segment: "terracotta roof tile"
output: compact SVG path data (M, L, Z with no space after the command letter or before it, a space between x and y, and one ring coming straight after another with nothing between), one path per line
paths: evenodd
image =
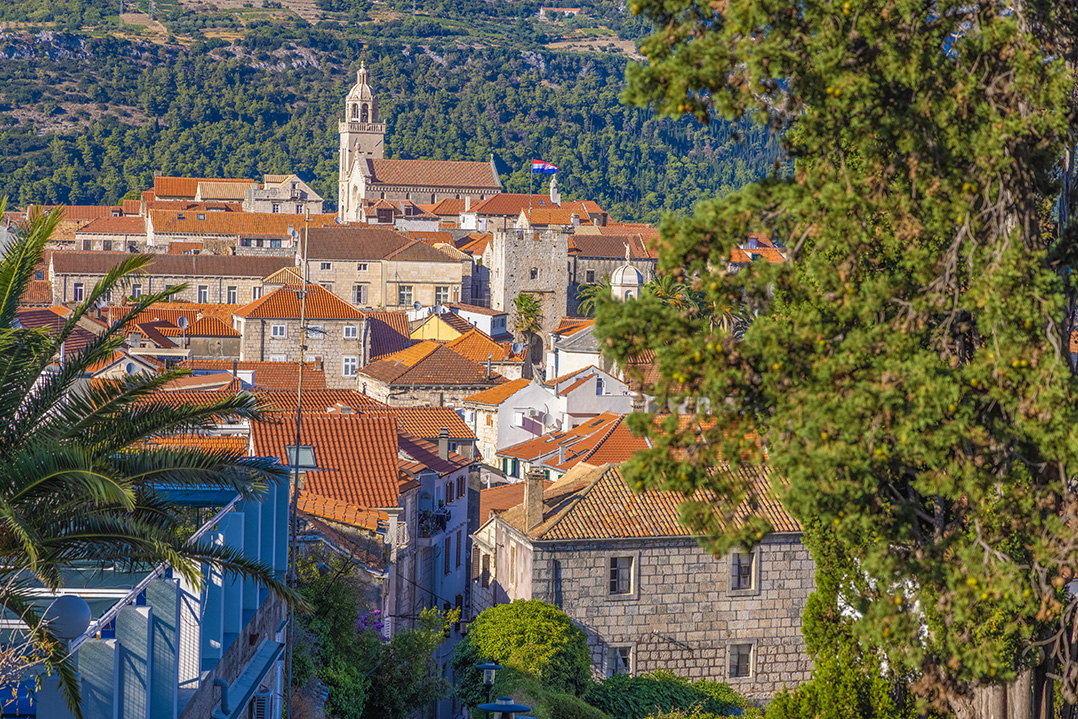
M185 331L179 328L164 328L160 331L167 337L181 336L194 337L241 337L241 334L219 318L215 317L202 317L189 324Z
M203 180L198 183L198 195L203 200L243 201L247 188L261 188L260 183L249 181Z
M595 467L582 465L547 487L544 493L544 522L527 533L535 539L558 540L692 536L691 532L679 521L681 504L686 500L681 493L649 490L639 493L633 492L624 481L619 467L610 465ZM749 516L751 504L757 504L755 512L767 518L777 532L800 532L800 526L786 511L775 496L769 470L765 468L742 468L736 472L743 480L748 496L742 505L732 509L723 507L721 501L715 502L723 525L727 516L737 524ZM518 505L502 513L501 518L519 529L523 521L523 507Z
M555 432L499 450L497 455L525 460L535 464L565 472L581 462L595 463L589 459L599 453L606 461L626 461L634 452L647 447L647 440L634 436L626 429L617 433L618 427L623 424L624 416L605 412L565 432Z
M455 246L452 233L441 231L429 232L409 231L407 236L411 239L420 241L433 247L440 243Z
M407 459L423 468L433 471L442 476L456 471L469 465L473 461L453 451L448 451L446 460L440 457L438 444L431 440L413 437L403 432L398 432L398 443L399 451L404 454Z
M235 364L237 371L253 371L254 387L258 389L296 391L298 384L298 365L294 362L238 361ZM197 373L209 371L232 371L234 364L231 360L187 360L177 364L179 368L190 369ZM304 391L326 390L324 371L315 368L315 363L308 362L304 364L303 378Z
M167 248L169 254L173 255L194 254L201 252L204 248L204 243L201 241L170 241Z
M522 210L526 210L529 206L541 208L557 207L551 203L549 195L537 194L533 195L513 193L499 193L481 202L472 205L471 212L480 215L509 217L516 218Z
M386 159L367 159L372 184L423 186L428 187L456 187L482 189L500 189L501 185L489 162Z
M474 305L459 303L453 303L446 306L453 310L460 310L458 311L491 316L500 316L509 314L506 311L493 309Z
M443 217L457 217L460 213L464 211L465 203L465 199L450 198L446 198L433 205L427 206L423 206L431 213Z
M338 500L320 496L307 491L299 491L297 498L297 509L313 516L373 532L378 530L379 520L387 520L388 516L385 512L369 509Z
M398 507L397 423L394 417L343 415L305 415L301 423L300 444L313 446L317 469L305 472L305 490L312 494L361 507L374 508ZM287 415L251 424L251 435L255 456L276 457L283 464L288 465L286 447L295 444L295 421Z
M217 436L184 434L153 438L145 443L150 446L176 446L196 448L211 451L225 451L241 456L246 456L248 452L248 438L244 436Z
M213 182L229 182L256 183L254 180L239 178L205 178L183 177L171 177L159 176L154 178L154 194L158 197L177 197L193 199L197 193L199 183L204 181Z
M447 429L452 440L476 440L475 434L453 408L445 407L401 407L403 408L362 409L361 413L366 416L393 416L399 423L400 432L417 438L432 440L437 438L442 428Z
M77 231L76 235L89 234L121 234L146 235L145 219L137 216L103 216L92 221Z
M416 240L388 254L384 259L400 261L455 263L459 261L447 253L418 240Z
M125 215L138 215L141 210L141 201L136 199L126 199L121 201L122 210Z
M462 401L466 402L496 406L499 405L517 392L531 384L531 379L514 379L497 386L476 393L464 398Z
M398 352L412 345L414 341L409 338L409 324L406 312L373 311L367 313L370 336L370 355L372 360L390 354Z
M21 327L32 329L42 329L51 335L56 335L66 324L65 318L51 309L18 309L15 316ZM69 335L64 348L66 353L78 353L96 339L96 335L80 327L76 327L73 332Z
M47 307L53 303L52 283L47 280L31 280L27 284L19 300L20 306L34 306Z
M499 373L493 373L488 377L486 367L467 359L438 343L428 341L372 362L361 369L359 374L394 385L471 386L486 386L500 384L506 381Z
M168 210L150 210L149 215L155 233L174 234L241 236L267 236L287 238L290 230L303 233L304 217L300 215L264 213L228 212L207 212L201 213L189 211L179 212ZM314 228L335 224L335 214L311 214L309 227Z
M653 237L657 237L660 233L660 229L646 224L628 223L611 223L599 227L599 234L606 235L642 235L646 238Z
M307 241L307 257L312 260L344 260L349 261L383 259L413 242L406 235L391 228L366 225L348 225L329 227L311 228Z
M64 221L77 222L83 225L99 218L123 214L123 207L114 205L68 205L64 206L54 205L29 205L25 211L28 218L35 212L49 212L57 207L63 207L62 215Z
M654 259L658 254L649 248L643 235L637 234L630 235L575 235L573 239L579 252L580 256L611 259L625 259L625 246L629 245L631 259Z
M734 248L731 252L731 262L737 264L747 264L758 260L762 260L772 264L778 264L784 262L785 258L781 250L774 248L760 248L752 249Z
M263 279L263 284L302 284L303 278L297 269L293 266L288 266L280 269Z
M281 287L237 310L235 315L250 318L299 319L301 310L300 294L303 285L292 284ZM365 314L321 286L313 283L307 285L306 306L305 311L307 319L363 319Z
M594 319L564 317L560 319L558 327L552 333L565 337L570 336L590 327L594 324Z
M161 276L220 277L245 277L262 278L285 266L294 265L294 260L289 257L222 255L171 255L157 254L143 270L144 274ZM53 253L52 263L55 273L67 274L104 275L120 262L131 255L127 253L59 251Z
M146 211L159 210L203 212L243 212L242 203L214 201L174 200L155 200L151 198L146 203Z
M452 315L468 327L461 336L447 342L444 346L463 356L481 364L486 362L488 358L495 362L523 362L523 351L515 354L512 349L512 343L495 341L479 330L473 327L457 315Z
M479 494L480 499L479 520L480 524L484 523L492 516L506 511L522 503L524 496L524 482L518 482L509 484L482 489ZM544 490L554 484L549 480L543 480Z

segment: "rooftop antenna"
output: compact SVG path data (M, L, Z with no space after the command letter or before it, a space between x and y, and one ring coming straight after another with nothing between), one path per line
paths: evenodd
M306 344L306 312L307 279L309 272L308 245L310 211L308 206L305 210L303 243L303 271L301 275L299 345L296 419L295 432L295 450L293 454L291 473L292 479L289 524L289 586L296 587L296 554L297 514L300 461L303 375ZM293 719L292 707L293 691L292 687L295 614L294 606L290 605L289 610L287 653L287 719Z

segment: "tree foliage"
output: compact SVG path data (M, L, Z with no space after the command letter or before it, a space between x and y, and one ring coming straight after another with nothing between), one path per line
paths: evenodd
M680 710L689 712L698 710L705 713L723 715L730 714L734 708L742 708L748 704L728 686L707 680L690 681L667 670L662 670L636 676L616 674L590 687L584 697L587 702L609 715L625 719L645 719L658 711L666 712Z
M1032 667L1034 691L1007 690L1008 700L1036 712L1048 673L1060 678L1066 702L1078 700L1078 668L1069 633L1077 599L1060 591L1078 566L1078 407L1069 347L1075 302L1073 224L1054 232L1042 208L1056 194L1073 134L1075 4L1053 2L870 0L788 2L759 0L701 6L684 0L640 0L634 5L659 28L642 46L651 64L630 67L630 100L655 103L660 114L754 118L785 133L796 168L794 177L770 179L698 208L693 218L665 221L660 264L720 307L746 300L756 317L740 341L692 312L648 301L600 307L597 332L620 361L653 349L663 379L649 392L694 401L700 422L632 423L655 443L625 468L630 482L693 493L706 487L725 499L720 505L687 501L683 518L718 550L759 541L772 527L760 511L736 523L733 509L753 499L735 475L711 471L721 456L750 464L764 461L752 448L754 433L766 439L769 464L783 480L775 489L795 517L822 521L855 567L838 588L854 639L896 671L916 673L915 691L964 717ZM778 266L756 263L728 273L729 252L753 230L786 239L789 261Z
M453 660L456 676L460 678L459 695L464 703L474 706L478 699L486 699L482 686L482 673L474 666L485 661L492 661L535 679L547 690L581 695L589 684L591 663L585 632L575 625L566 614L556 607L539 600L518 600L483 610L470 625L468 635L455 647Z

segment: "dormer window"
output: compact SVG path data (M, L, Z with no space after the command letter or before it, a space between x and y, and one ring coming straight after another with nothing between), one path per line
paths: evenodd
M185 214L183 213L178 213L177 215L177 219L180 220L185 220Z
M201 221L203 221L206 219L206 215L203 213L198 213L197 215L197 219Z

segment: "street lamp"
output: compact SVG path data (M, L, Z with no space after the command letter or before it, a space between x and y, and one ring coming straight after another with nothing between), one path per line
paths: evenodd
M494 719L515 719L516 715L525 712L530 711L531 707L514 703L511 697L499 697L496 702L479 705L477 708L485 711Z
M487 691L488 700L489 702L489 695L494 683L496 671L503 669L505 667L489 661L475 666L477 668L483 671L483 684Z

